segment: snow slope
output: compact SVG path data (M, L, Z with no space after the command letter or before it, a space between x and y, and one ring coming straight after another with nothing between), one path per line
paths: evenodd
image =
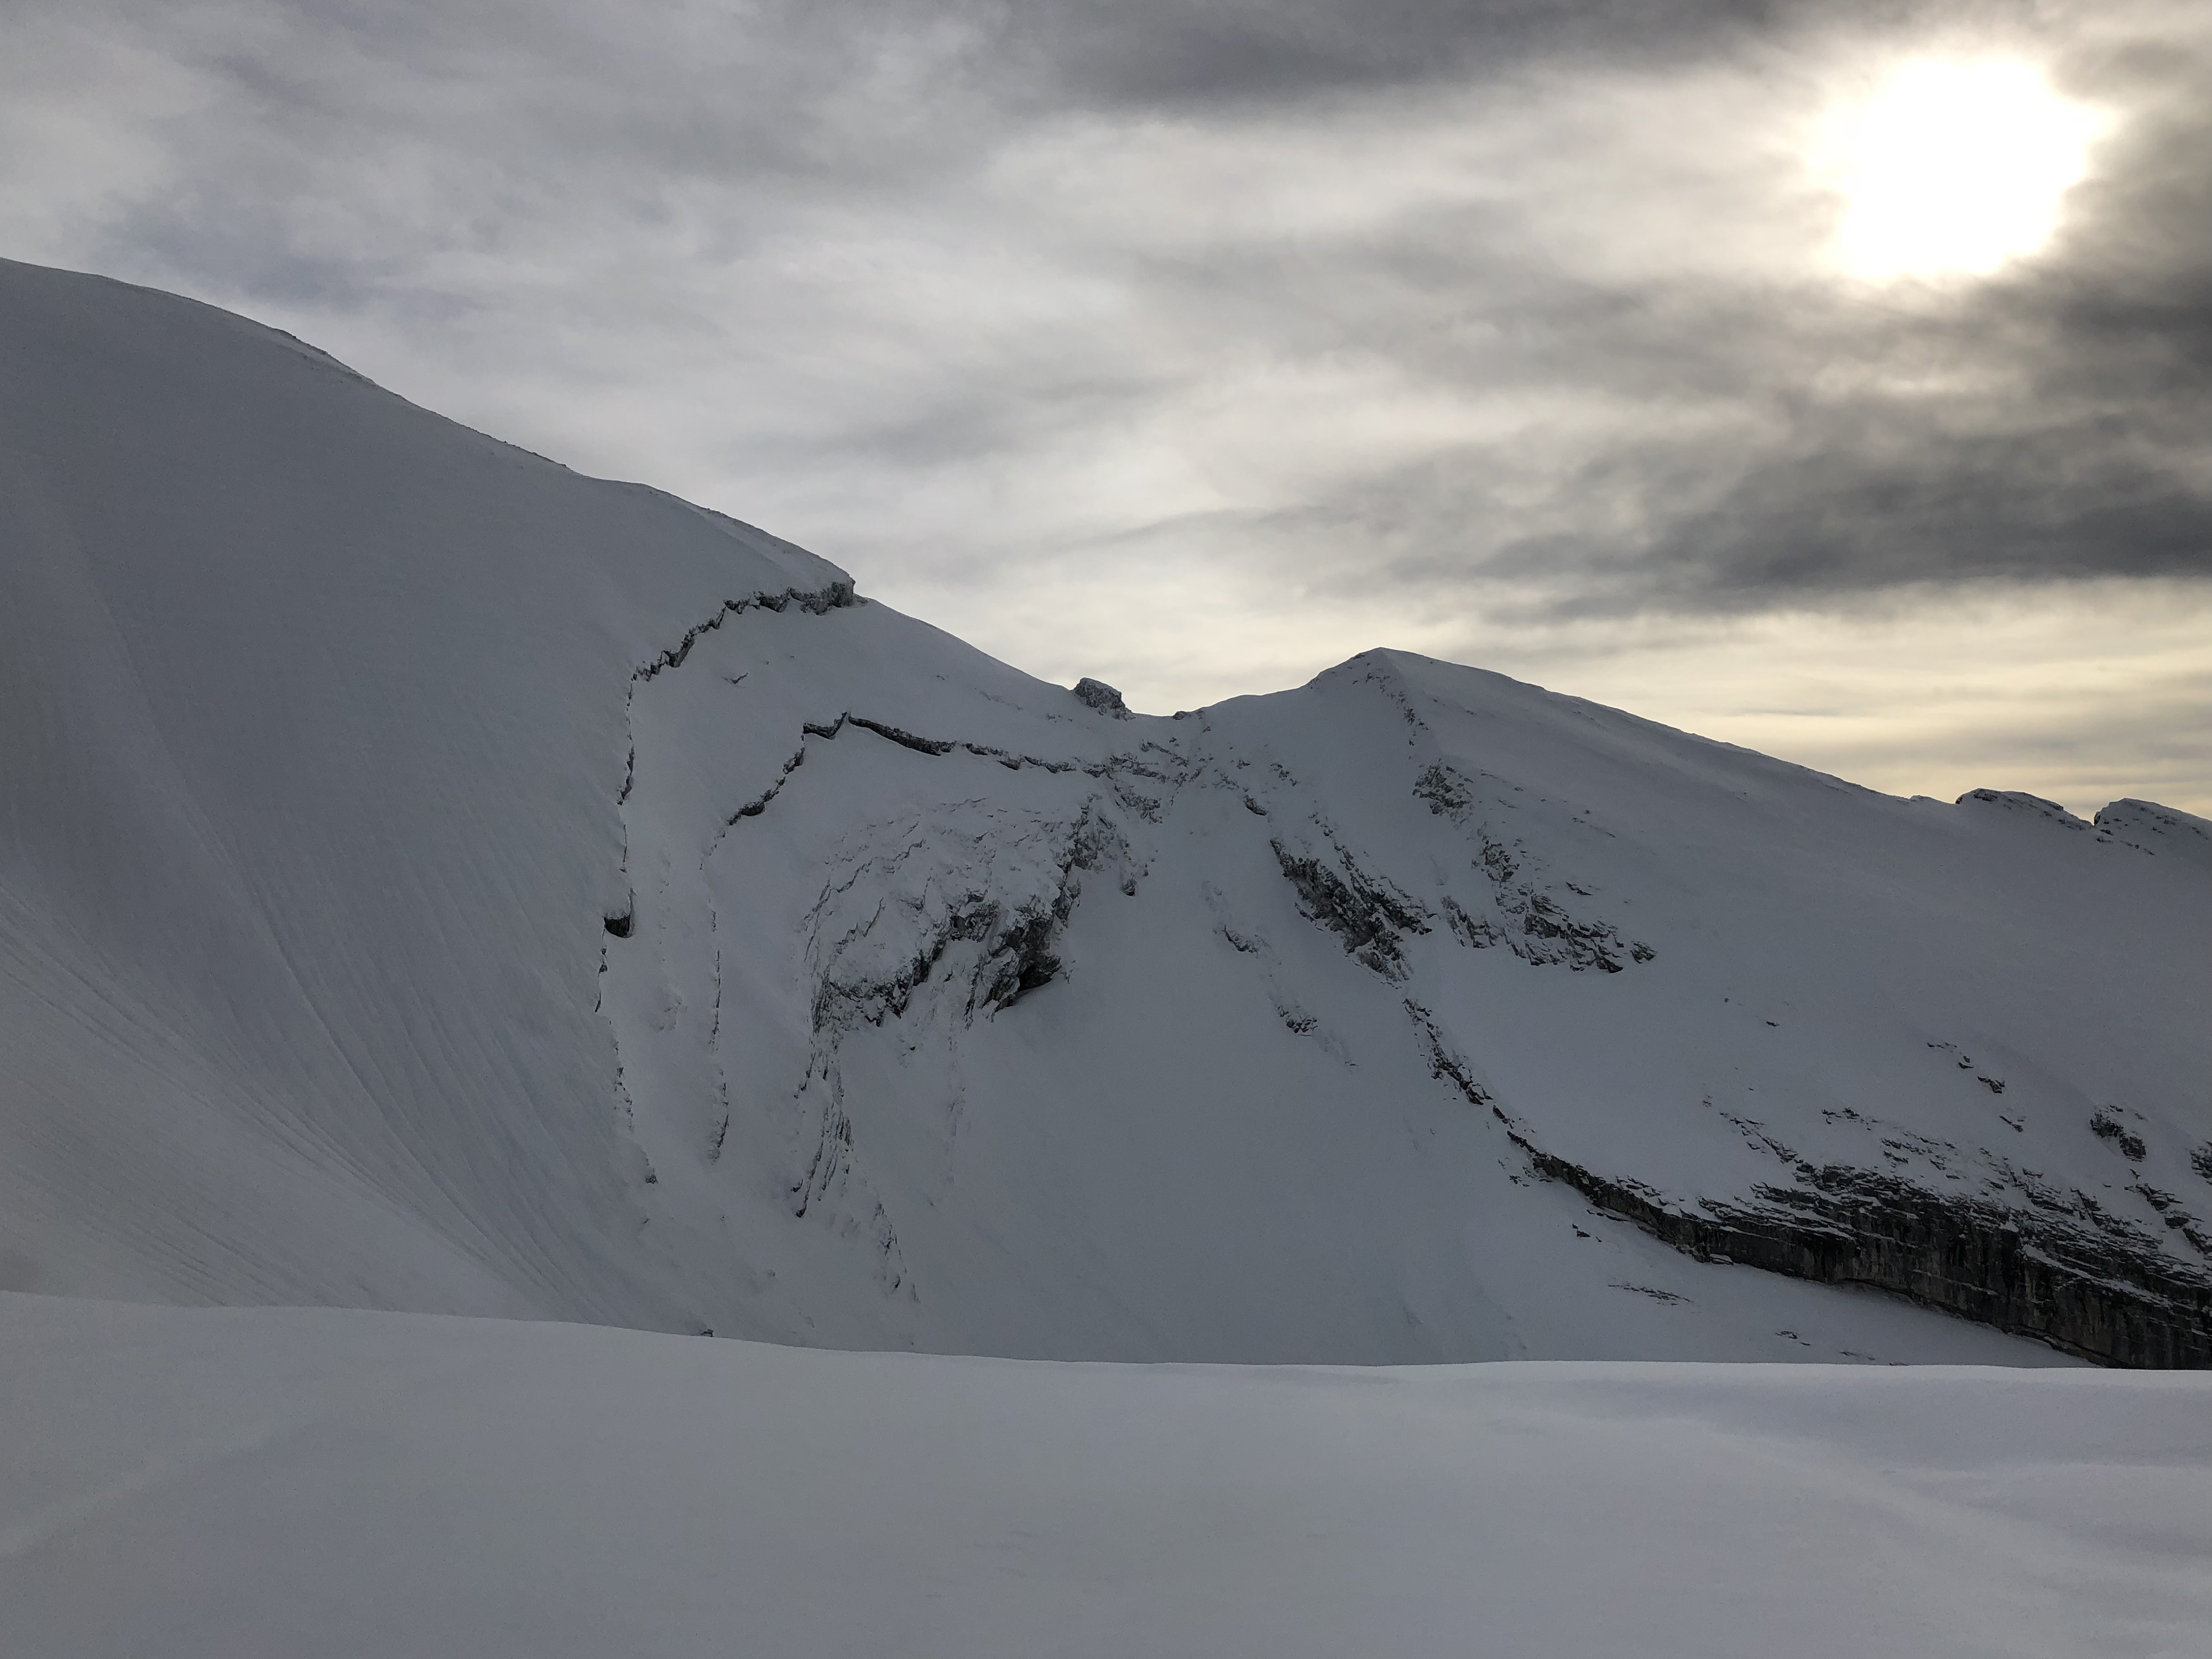
M624 693L634 669L732 598L833 591L842 574L814 556L648 490L593 482L413 408L289 337L186 301L88 277L4 264L0 280L0 770L9 793L0 872L0 1283L179 1299L354 1303L665 1323L677 1317L638 1249L637 1161L617 1127L613 1045L592 1012L602 912L618 892Z
M328 1310L159 1309L0 1296L0 1650L52 1656L507 1655L1552 1655L1677 1659L2196 1655L2212 1622L2209 1381L2199 1376L1981 1369L1546 1364L1389 1370L1135 1367L805 1351L572 1326Z
M2021 1330L2106 1361L2198 1364L2212 1358L2211 836L2198 819L2124 801L2087 825L2021 796L1906 802L1471 669L1376 651L1290 692L1163 718L1037 682L854 592L842 572L781 542L647 490L584 479L406 405L289 339L185 301L77 276L0 266L7 823L0 893L0 1249L15 1288L182 1301L316 1303L573 1319L831 1345L1066 1358L1384 1363L1509 1358L2058 1360Z
M1680 1202L1748 1197L1808 1158L1893 1167L1881 1143L1908 1129L1929 1181L2027 1203L2014 1170L2067 1158L2100 1194L2128 1171L2041 1065L2081 1091L2179 1109L2160 1149L2184 1177L2198 1033L2187 1016L2195 875L2087 830L2020 836L2006 813L1901 803L1473 671L1374 653L1297 692L1174 719L1119 718L1020 677L879 606L737 618L635 694L636 761L624 810L635 896L629 935L608 943L608 999L638 1136L658 1176L651 1201L684 1261L712 1261L731 1238L760 1276L697 1291L705 1326L836 1343L1115 1358L1406 1361L1540 1355L1995 1357L1966 1330L1686 1256L1534 1175L1523 1141ZM2012 932L2045 928L2094 952L2134 943L2082 1003L2076 962L2020 958ZM2166 1046L2148 1052L2111 1027L2114 1006L2153 1012ZM1999 1097L1960 1058L2017 1073ZM858 1306L834 1287L866 1282L878 1294Z

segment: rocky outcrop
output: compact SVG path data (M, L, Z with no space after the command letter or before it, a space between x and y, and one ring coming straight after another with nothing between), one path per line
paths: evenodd
M702 635L717 630L730 618L756 606L780 613L793 604L805 612L819 614L857 603L854 585L848 580L840 580L815 589L792 588L781 592L758 592L744 598L727 599L707 618L686 630L676 645L665 648L633 671L633 679L649 681L665 671L683 665Z
M885 822L834 868L811 913L807 958L815 979L811 1019L818 1035L902 1015L918 987L936 979L950 988L963 1021L1005 1007L1059 972L1053 943L1081 894L1083 873L1111 867L1118 885L1127 883L1127 842L1100 798L1093 797L1069 817L966 804Z
M2106 1365L2163 1369L2212 1367L2212 1276L2166 1255L2154 1238L2083 1194L2061 1194L2022 1180L2024 1206L1932 1190L1891 1175L1844 1165L1796 1164L1793 1182L1756 1184L1753 1203L1669 1203L1653 1188L1628 1177L1603 1175L1549 1152L1481 1085L1471 1065L1444 1042L1427 1009L1408 1000L1406 1008L1422 1039L1432 1074L1495 1116L1536 1174L1573 1188L1593 1204L1703 1261L1748 1266L1817 1282L1875 1287ZM1767 1150L1789 1158L1788 1149L1769 1140Z
M1954 804L1963 806L1970 804L1994 808L2051 823L2061 827L2077 831L2091 829L2090 823L2069 813L2062 805L2026 792L1978 788L1960 794Z
M2212 868L2212 822L2154 802L2123 798L2098 811L2094 822L2097 830L2145 853L2173 858L2206 868Z
M1632 1180L1607 1177L1544 1152L1508 1120L1509 1131L1539 1173L1573 1187L1589 1200L1701 1260L1740 1263L1818 1282L1875 1286L2108 1365L2159 1368L2212 1367L2212 1278L2176 1261L2130 1224L2112 1217L2094 1228L1980 1199L1936 1193L1880 1172L1834 1165L1802 1170L1799 1182L1755 1187L1756 1206L1705 1203L1694 1209L1672 1206Z
M1383 879L1370 876L1339 848L1334 868L1321 857L1294 852L1279 840L1270 843L1283 873L1296 892L1301 911L1319 925L1339 935L1348 955L1393 982L1403 979L1407 972L1401 936L1430 932L1426 915L1413 901Z
M1503 945L1532 965L1567 965L1575 971L1620 972L1628 963L1651 962L1657 953L1647 944L1622 939L1613 924L1577 918L1568 910L1559 890L1589 896L1589 891L1572 884L1542 881L1528 851L1498 835L1476 814L1480 799L1473 781L1450 767L1432 763L1417 778L1413 793L1429 805L1431 811L1466 829L1476 844L1473 869L1490 884L1489 903L1472 909L1449 897L1444 902L1445 916L1455 937L1473 949Z
M1120 719L1133 719L1133 714L1127 708L1121 694L1117 689L1095 678L1086 677L1080 679L1073 689L1074 695L1090 707Z
M2127 1128L2106 1111L2100 1110L2093 1115L2090 1122L2091 1132L2100 1138L2112 1142L2127 1159L2133 1163L2141 1163L2147 1157L2147 1146L2141 1137Z

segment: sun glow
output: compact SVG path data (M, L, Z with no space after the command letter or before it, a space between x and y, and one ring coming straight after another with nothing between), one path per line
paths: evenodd
M1824 125L1814 158L1816 169L1841 197L1844 210L1831 254L1848 274L1874 282L1914 276L1984 276L2045 246L2057 227L2065 192L2086 175L2089 148L2110 124L2106 112L2062 96L2035 66L2016 61L1926 59L1898 67L1868 95L1838 106Z

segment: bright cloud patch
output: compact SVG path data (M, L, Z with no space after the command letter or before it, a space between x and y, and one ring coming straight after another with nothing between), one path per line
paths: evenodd
M1844 210L1833 253L1845 270L1864 279L1989 274L2010 260L2035 253L2049 241L2058 224L2064 193L2086 175L2089 147L2109 124L2103 112L2060 95L2039 70L2019 61L1911 61L1892 72L1868 97L1840 107L1826 124L1816 162L1844 198Z

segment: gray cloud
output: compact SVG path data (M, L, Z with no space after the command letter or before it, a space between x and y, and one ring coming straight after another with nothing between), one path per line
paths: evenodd
M1799 27L1808 18L1856 17L1863 27L1891 27L1938 8L1911 0L1863 0L1816 7L1802 0L1141 0L1108 7L1079 0L1054 0L1007 10L1002 28L1013 57L1048 69L1053 90L1065 97L1103 104L1206 110L1240 101L1279 102L1445 82L1467 82L1547 60L1656 68L1683 63Z
M668 7L491 0L464 8L214 3L25 9L15 92L34 120L42 91L110 120L146 151L120 172L14 180L22 252L177 287L301 328L426 401L587 466L645 473L861 562L971 582L1034 580L1053 552L1104 560L1164 541L1322 594L1382 590L1520 615L1799 607L1911 584L2212 575L2212 444L2203 422L2212 337L2212 64L2185 9L1957 4L1345 0ZM1743 112L1840 40L1925 37L2037 43L2067 84L2130 112L2057 245L2037 263L1958 292L1857 296L1758 251L1812 230L1819 205L1782 177Z
M1413 240L1376 240L1345 257L1395 276L1403 290L1384 349L1490 393L1572 387L1642 410L1651 419L1601 441L1550 431L1437 453L1261 519L1256 530L1291 549L1369 547L1394 580L1497 598L1500 580L1517 585L1521 614L1796 605L1933 580L2041 582L2107 576L2212 577L2212 433L2204 423L2212 369L2212 70L2198 40L2059 58L2075 83L2130 109L2133 118L2075 200L2064 240L2031 266L1964 290L1872 302L1813 283L1733 283L1704 275L1593 283L1519 254L1514 223L1432 225ZM1452 337L1471 245L1480 246L1480 304L1510 325L1469 349ZM1339 568L1337 584L1371 580L1372 569Z

